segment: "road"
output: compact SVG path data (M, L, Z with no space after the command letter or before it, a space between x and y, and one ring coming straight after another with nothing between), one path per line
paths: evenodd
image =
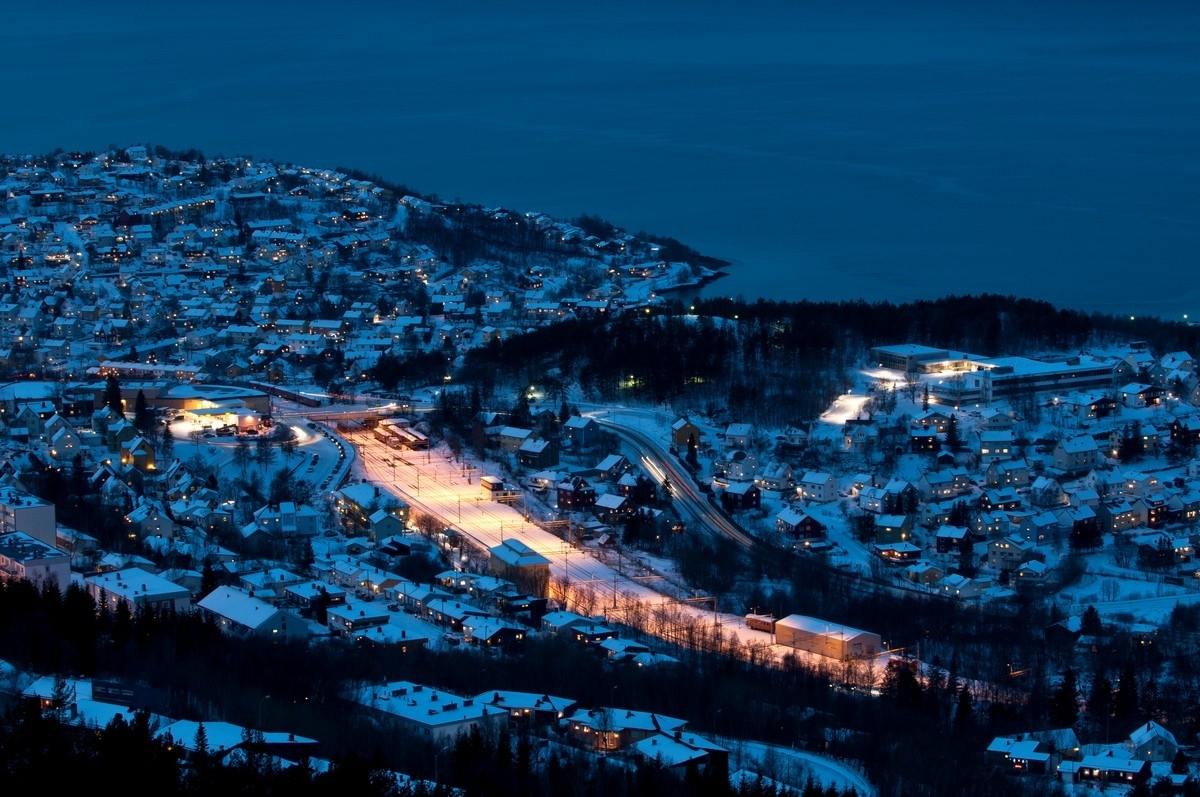
M622 409L593 411L586 414L639 451L637 457L643 468L656 477L661 484L664 473L671 482L675 507L685 519L698 528L704 528L726 537L747 548L756 547L760 543L748 535L712 504L706 495L701 493L692 476L661 440L645 431L642 414L651 412Z

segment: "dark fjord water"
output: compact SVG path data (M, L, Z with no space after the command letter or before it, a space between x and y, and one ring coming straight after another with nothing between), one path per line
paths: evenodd
M133 2L107 6L72 0L7 8L0 35L6 65L0 87L0 151L32 153L146 143L330 167L357 167L428 194L567 217L593 212L627 228L672 236L735 265L703 294L786 299L897 301L985 291L1028 296L1084 310L1178 318L1200 306L1200 4L1193 2L919 2L757 3L746 9L710 2L517 3L215 2L198 5Z

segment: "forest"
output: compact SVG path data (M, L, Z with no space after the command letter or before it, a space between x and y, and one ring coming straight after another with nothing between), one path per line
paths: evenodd
M432 779L433 752L427 743L363 717L362 708L344 698L348 685L406 679L469 695L496 688L566 695L585 708L603 704L616 686L623 706L689 719L690 727L725 744L741 738L794 745L861 760L883 795L1046 794L1045 781L1021 779L985 760L983 752L992 736L1052 727L1074 727L1084 740L1118 739L1148 718L1170 723L1192 739L1200 721L1200 699L1194 655L1200 611L1180 606L1149 647L1132 635L1116 633L1082 670L1069 649L1040 632L1056 618L1034 604L995 609L937 600L903 602L861 590L797 559L789 587L759 596L762 608L781 606L894 630L893 643L913 652L882 672L882 695L830 686L852 678L841 663L814 668L791 656L778 667L763 666L718 637L699 641L703 629L680 629L676 668L611 667L587 648L557 638L531 638L522 655L491 658L466 649L439 652L316 638L307 645L231 639L199 615L103 609L78 587L37 589L24 580L0 585L0 658L25 671L153 684L159 700L142 708L177 718L213 719L289 730L321 741L319 755L338 764L333 773L312 778L310 794L353 782L372 795L372 766ZM586 794L742 794L721 780L693 773L682 780L659 771L615 772L566 749L530 764L530 749L545 750L537 738L461 738L439 780L474 794L561 794L564 782ZM115 771L136 756L161 763L140 773L168 791L200 793L195 777L217 777L214 767L202 773L159 750L142 718L103 734L72 734L12 699L0 727L0 760L15 784L44 771L47 761L81 759L77 774ZM256 771L223 772L228 788L282 788L262 758ZM918 678L915 671L916 655L949 673L945 678ZM997 662L1020 662L1020 678Z

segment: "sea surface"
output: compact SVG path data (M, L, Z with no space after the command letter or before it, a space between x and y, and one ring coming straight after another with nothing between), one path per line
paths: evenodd
M1200 315L1200 2L993 2L758 2L751 4L651 0L584 3L227 2L101 4L70 1L13 5L0 14L0 153L29 153L143 144L367 171L425 194L570 218L595 213L629 230L668 235L733 264L701 293L746 298L893 301L987 292L1042 298L1060 306L1123 315Z

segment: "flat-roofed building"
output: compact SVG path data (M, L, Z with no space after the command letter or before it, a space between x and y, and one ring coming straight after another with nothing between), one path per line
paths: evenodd
M191 593L188 588L160 576L137 567L129 567L125 569L97 574L84 579L85 587L97 604L103 602L111 611L122 601L132 614L143 608L159 611L184 612L191 608Z
M810 617L799 615L790 615L776 621L775 626L776 643L842 661L877 655L882 649L881 635Z
M68 554L30 535L20 531L0 532L0 580L27 580L38 586L50 582L55 583L61 593L66 590L70 582L70 558Z

